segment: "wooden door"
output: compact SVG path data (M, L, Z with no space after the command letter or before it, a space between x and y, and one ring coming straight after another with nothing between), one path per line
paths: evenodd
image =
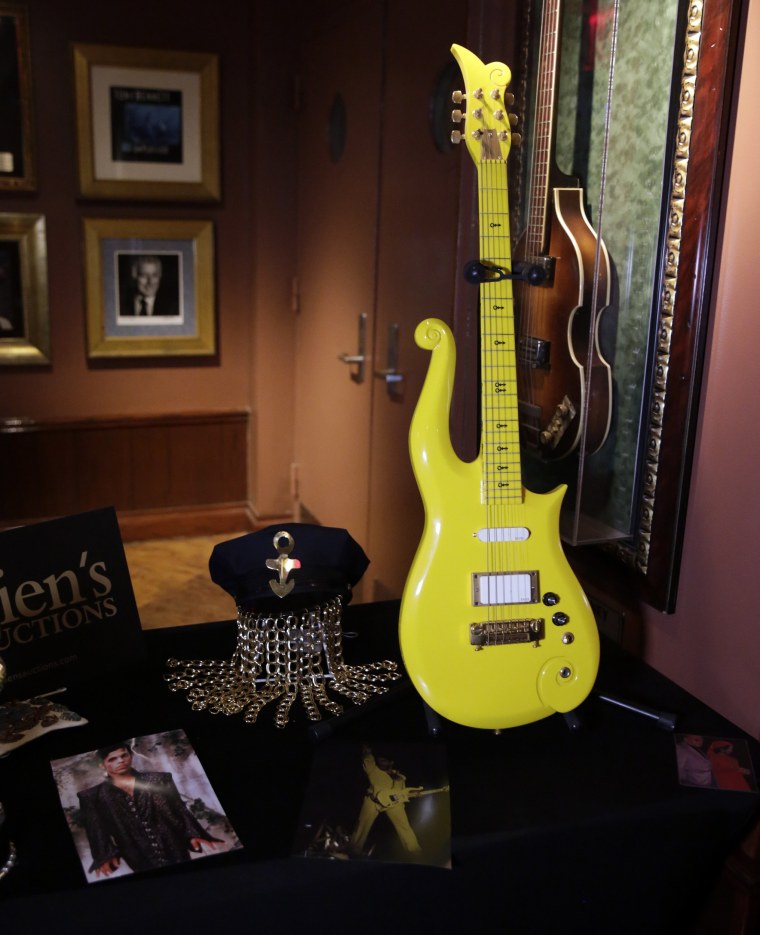
M432 17L430 5L422 0L353 0L334 12L327 3L308 25L302 60L303 103L300 117L298 266L300 299L297 326L295 444L302 520L347 528L366 551L372 563L356 594L356 601L399 597L422 530L423 508L410 465L407 439L409 425L430 358L414 344L413 333L419 321L432 314L451 321L455 279L460 153L440 143L448 139L451 106L442 72L451 65L450 45L466 36L467 4L441 0ZM361 384L350 378L357 368L338 361L339 355L357 353L359 316L366 315L365 376ZM391 333L396 341L396 368L402 381L387 381ZM437 148L431 118L437 107L440 114ZM341 149L339 135L345 125L345 146Z
M394 598L400 595L422 531L424 513L408 455L408 428L429 363L429 353L415 346L414 329L425 317L434 316L452 322L455 285L460 162L463 154L450 146L451 88L462 86L449 49L453 42L466 42L467 4L451 0L439 0L432 17L430 4L389 2L386 30L388 55L385 85L378 253L378 281L375 332L375 372L387 369L396 343L397 368L403 380L386 383L376 375L370 444L368 571L371 587L370 599Z
M302 519L345 528L366 549L370 422L372 391L371 367L379 164L383 5L380 1L343 4L314 4L309 22L304 24L301 66L301 109L299 120L298 223L298 274L299 304L297 327L294 443ZM366 316L366 371L363 383L352 379L359 367L340 362L340 355L357 355L360 315Z

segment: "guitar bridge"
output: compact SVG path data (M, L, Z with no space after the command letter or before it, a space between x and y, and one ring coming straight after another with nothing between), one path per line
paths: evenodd
M555 412L545 430L541 432L540 439L542 445L550 449L556 448L566 431L569 425L575 417L577 413L576 408L570 398L566 395L560 404L556 407Z
M544 618L527 618L515 620L491 621L484 623L474 623L470 625L470 643L478 651L488 646L506 645L532 642L536 648L544 637Z

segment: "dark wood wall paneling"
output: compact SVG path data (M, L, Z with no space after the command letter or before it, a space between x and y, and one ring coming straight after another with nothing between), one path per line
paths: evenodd
M8 527L107 506L115 506L124 538L214 533L245 530L254 527L247 488L246 454L249 425L249 411L237 410L224 412L50 420L0 419L0 527Z

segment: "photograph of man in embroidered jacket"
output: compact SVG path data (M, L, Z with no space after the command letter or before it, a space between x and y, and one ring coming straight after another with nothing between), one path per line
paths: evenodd
M62 803L88 880L94 881L128 873L156 869L240 847L239 841L222 811L183 732L175 732L138 738L133 742L121 740L92 752L75 757L54 761L52 765ZM183 796L178 785L186 791Z

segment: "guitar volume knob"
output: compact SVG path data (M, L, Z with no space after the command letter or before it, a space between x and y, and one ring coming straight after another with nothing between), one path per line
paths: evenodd
M561 611L558 611L552 615L552 621L555 626L565 626L569 621L569 615Z

